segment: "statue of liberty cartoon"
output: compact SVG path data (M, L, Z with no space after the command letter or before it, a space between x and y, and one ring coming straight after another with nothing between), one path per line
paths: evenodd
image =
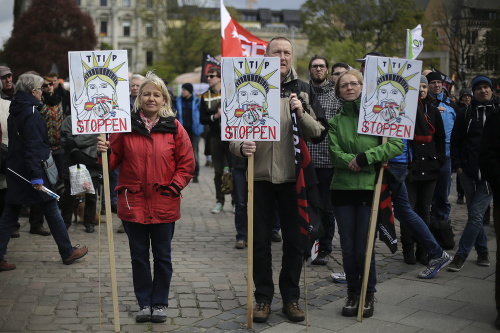
M252 73L245 58L245 72L241 73L236 67L230 68L234 65L228 61L222 64L227 70L223 70L223 74L228 73L235 74L235 76L229 75L226 86L226 96L224 113L227 118L227 126L257 126L264 125L269 121L273 121L277 123L276 120L269 116L267 98L270 89L278 89L267 81L275 74L276 70L264 76L261 73L263 67L264 61L261 62L256 71Z
M73 106L77 113L77 120L105 119L119 117L125 117L129 112L119 108L116 90L117 86L120 81L127 81L119 76L115 73L124 65L124 62L113 68L109 68L110 62L113 58L113 54L109 54L103 66L99 66L95 53L92 53L93 67L91 67L81 60L81 64L83 72L83 82L75 82L75 94L73 100ZM81 78L82 75L75 76Z
M406 67L406 62L396 74L392 72L392 67L390 59L387 74L378 65L378 76L376 82L376 89L367 105L374 105L366 108L365 121L383 122L391 124L394 123L409 125L413 123L409 118L405 116L405 101L408 91L413 90L417 90L408 83L418 72L403 78L403 72Z

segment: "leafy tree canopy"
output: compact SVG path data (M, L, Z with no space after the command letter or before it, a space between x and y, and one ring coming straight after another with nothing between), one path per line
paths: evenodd
M92 20L90 16L81 11L74 1L62 0L33 0L31 7L15 21L12 35L5 44L2 57L11 69L16 77L24 72L32 70L39 72L43 75L49 72L53 64L57 65L60 77L68 77L68 51L82 51L94 49L97 41Z
M354 64L354 59L362 57L366 53L373 51L381 52L389 56L396 56L405 57L406 29L412 29L423 20L423 11L418 8L414 1L398 0L307 0L302 7L302 13L301 18L303 23L302 30L309 35L309 47L313 52L321 54L330 59Z

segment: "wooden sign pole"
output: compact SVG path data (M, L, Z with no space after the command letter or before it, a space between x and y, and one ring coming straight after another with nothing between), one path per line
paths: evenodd
M118 307L117 286L115 260L114 248L113 233L112 217L110 197L109 175L108 164L108 158L107 153L103 153L102 157L103 177L104 183L105 207L106 211L106 219L108 239L108 245L111 281L112 291L112 296L114 315L114 324L115 332L120 332L119 305ZM100 137L106 141L106 134L100 134Z
M247 213L248 219L247 242L248 250L247 273L247 325L248 329L252 329L253 325L253 223L254 191L254 154L248 157L248 196Z
M384 168L382 167L379 172L378 179L375 187L372 205L369 227L367 241L363 280L359 303L357 320L362 323L364 305L366 296L366 292L370 268L371 260L375 238L377 223L378 212L379 210L380 195L382 183ZM382 143L383 144L387 143L388 138L383 136Z

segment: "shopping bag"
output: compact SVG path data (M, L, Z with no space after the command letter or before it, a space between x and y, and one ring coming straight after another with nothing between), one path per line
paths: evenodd
M69 167L70 175L71 195L76 195L84 193L95 194L95 190L93 186L92 180L89 172L84 164L78 164Z

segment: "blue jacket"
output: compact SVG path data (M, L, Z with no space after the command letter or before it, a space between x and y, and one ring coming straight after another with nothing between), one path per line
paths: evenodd
M200 100L196 98L196 94L193 94L192 107L192 131L195 136L199 136L203 133L204 129L204 125L200 123ZM176 117L183 126L182 107L182 95L176 98L177 104L177 115Z
M20 91L15 94L9 110L10 114L7 121L8 125L9 146L6 166L33 183L41 183L50 188L50 184L47 179L45 172L42 166L42 161L47 160L50 154L47 126L43 118L38 109L43 105L32 95L25 92ZM29 205L54 199L40 191L33 189L31 184L20 178L12 172L6 171L7 186L6 203L13 204L20 204ZM17 134L18 130L21 139Z
M438 100L438 105L432 105L438 107L443 106L447 109L441 113L442 118L446 136L445 143L445 151L446 157L450 157L450 143L451 135L456 117L456 112L455 108L452 104L447 96L445 96L443 91L437 95L431 94L429 95Z

